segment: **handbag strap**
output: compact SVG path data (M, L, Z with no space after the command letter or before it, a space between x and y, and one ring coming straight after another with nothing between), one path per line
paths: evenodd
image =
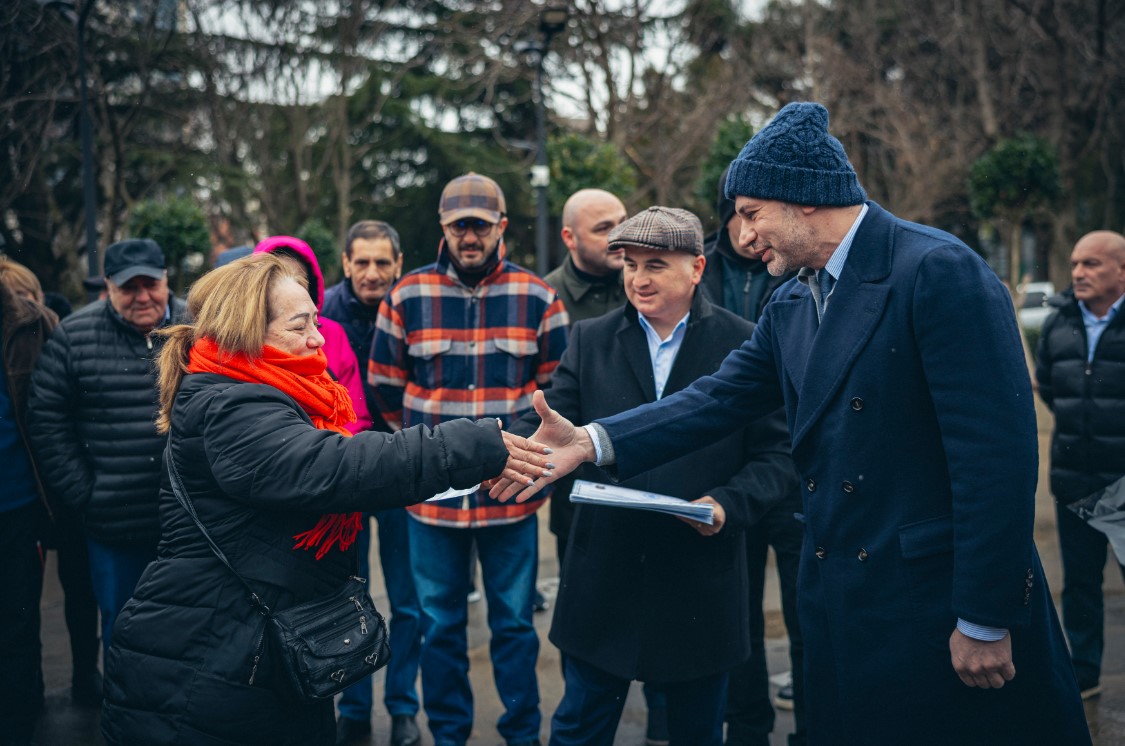
M262 600L241 574L237 572L201 522L181 480L169 444L164 451L164 460L167 467L173 492L180 504L188 513L201 532L211 550L215 555L241 583L246 589L252 602L259 612L268 617L271 615L271 610Z

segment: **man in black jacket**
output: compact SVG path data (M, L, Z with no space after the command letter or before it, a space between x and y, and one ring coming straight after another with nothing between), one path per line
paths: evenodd
M798 487L781 412L745 426L715 444L628 481L623 486L672 495L714 507L714 525L682 521L667 515L580 504L575 514L550 639L565 655L566 692L552 721L552 745L611 743L631 679L662 684L667 697L668 723L672 743L721 744L727 672L749 656L747 582L743 528L756 522L767 509ZM654 207L622 223L610 235L610 245L625 248L625 286L630 304L599 318L577 323L546 397L553 408L578 422L604 417L659 398L715 371L726 354L751 336L753 325L710 303L696 290L704 266L702 229L696 216L682 210ZM605 473L588 464L575 473L581 479L608 483Z
M765 625L763 606L768 548L774 549L784 622L789 639L791 682L781 687L773 701L778 708L794 710L795 732L788 738L790 746L800 746L806 742L804 719L803 645L796 608L798 566L804 529L794 515L802 512L801 496L798 489L771 510L747 532L747 557L750 586L749 600L751 619L751 658L731 673L727 709L727 746L766 746L775 725L775 715L769 696L769 678L765 650ZM704 249L707 260L701 284L711 301L749 321L756 322L776 289L797 274L794 270L773 277L753 247L738 245L741 222L735 211L735 203L724 194L728 168L719 179L716 208L720 218L719 228L705 240Z
M158 354L162 339L151 332L184 316L183 303L170 298L163 253L155 241L132 238L107 247L105 262L107 297L66 318L53 333L33 374L29 413L31 442L49 495L76 510L86 534L94 590L100 610L103 652L109 649L115 617L130 597L143 569L155 556L160 531L157 504L165 439L153 429L158 396L153 361Z
M1062 598L1063 621L1078 682L1084 700L1100 693L1099 683L1103 645L1103 569L1106 563L1107 537L1088 525L1066 506L1125 476L1125 314L1120 312L1125 294L1125 235L1108 231L1097 231L1080 238L1071 255L1072 293L1064 294L1065 304L1044 323L1037 351L1036 376L1040 395L1055 415L1050 472L1051 488L1057 502L1057 520L1064 575Z

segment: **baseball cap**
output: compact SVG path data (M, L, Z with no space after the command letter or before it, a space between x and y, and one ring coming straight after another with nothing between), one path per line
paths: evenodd
M630 246L661 250L682 251L696 255L703 255L703 234L701 221L692 213L684 209L654 206L629 218L611 230L608 236L608 246L610 251Z
M499 222L506 212L506 205L503 193L498 184L488 177L471 172L451 180L442 191L439 209L440 221L443 226L460 219L475 217L495 224Z
M119 287L138 275L157 279L163 278L165 273L165 260L162 250L156 242L150 239L127 239L110 245L106 250L104 265L105 277Z

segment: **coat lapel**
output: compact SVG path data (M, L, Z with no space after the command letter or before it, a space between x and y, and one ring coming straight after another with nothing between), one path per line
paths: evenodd
M623 351L629 367L636 379L644 395L646 402L651 402L655 400L655 381L650 357L644 331L635 317L636 312L631 307L627 307L617 332L618 343Z
M698 378L699 361L706 358L709 353L713 355L715 351L707 349L709 341L698 333L700 324L713 313L713 306L704 296L703 291L697 288L694 295L684 339L673 363L664 390L664 397L685 388Z
M893 243L893 218L874 203L869 203L869 210L854 238L843 272L836 285L823 320L810 342L803 333L806 351L803 378L797 386L798 400L792 439L795 447L824 412L828 404L871 337L887 305L891 287L885 281L890 272ZM808 313L815 320L816 311L811 297L806 297L805 304ZM794 349L785 356L788 371L790 354L801 357L801 349ZM806 330L807 323L796 328Z
M805 285L797 283L786 300L776 299L770 303L769 308L772 315L772 325L777 330L776 334L786 375L794 390L801 391L806 376L809 352L813 344L818 327L816 308L810 292Z

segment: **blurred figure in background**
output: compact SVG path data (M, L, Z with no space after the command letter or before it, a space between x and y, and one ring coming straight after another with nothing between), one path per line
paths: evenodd
M3 486L0 490L0 661L0 744L7 746L31 744L36 720L43 706L39 605L43 579L40 540L46 528L49 513L41 483L30 453L27 437L26 408L30 376L43 346L58 320L52 312L13 289L13 267L25 268L5 259L0 261L0 463L4 464Z
M98 648L98 608L92 585L87 547L80 523L73 510L60 500L50 504L50 521L41 537L43 549L57 549L57 574L64 593L64 615L69 636L72 664L72 697L77 704L88 706L99 706L101 698L101 675L97 668ZM22 298L42 304L45 297L38 280L27 267L5 258L0 258L0 281ZM49 335L49 330L36 348L31 367L38 358L40 349ZM25 379L22 394L24 398L21 406L26 405L27 383ZM27 434L25 422L20 429Z
M29 420L31 440L49 497L68 506L80 517L88 549L93 586L101 617L102 647L108 653L116 616L130 596L141 573L155 555L159 531L157 508L161 457L167 440L152 427L157 405L154 364L163 340L152 332L183 318L184 305L169 292L163 252L153 240L131 238L108 246L105 257L107 299L91 303L59 324L46 346L32 378Z
M1043 324L1036 357L1036 375L1040 397L1056 416L1051 449L1050 482L1056 501L1057 524L1063 568L1062 618L1080 691L1084 700L1100 694L1100 677L1104 638L1103 572L1107 557L1107 536L1088 525L1066 505L1088 496L1125 475L1125 315L1120 311L1125 298L1125 235L1109 231L1095 231L1078 240L1071 255L1072 287L1057 299L1063 306ZM1125 576L1125 565L1118 567Z

